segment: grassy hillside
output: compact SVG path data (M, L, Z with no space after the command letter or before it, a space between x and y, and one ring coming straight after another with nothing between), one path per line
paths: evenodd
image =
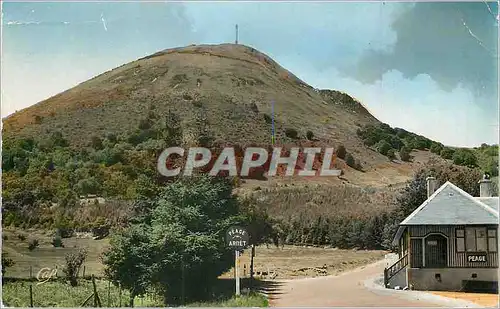
M259 51L243 45L224 44L193 46L166 50L110 70L77 86L4 119L2 163L3 224L28 227L76 227L90 229L104 225L118 226L126 221L133 203L141 197L154 195L165 182L156 171L157 156L166 146L179 145L185 146L200 145L215 148L236 145L242 148L249 145L269 146L271 139L271 103L275 103L276 142L280 145L334 147L338 150L336 165L344 174L340 177L234 179L240 193L245 194L260 187L272 189L261 191L259 197L269 200L276 208L267 210L282 213L283 217L303 215L309 217L337 212L351 218L359 213L372 214L387 209L394 190L410 178L415 171L432 161L477 167L498 175L497 160L498 146L484 146L473 150L450 148L413 133L381 123L353 98L339 91L314 89ZM81 204L80 197L90 194L105 197L106 203ZM388 193L371 194L369 188ZM306 204L309 210L295 211ZM293 190L285 188L290 184L297 187ZM369 204L375 211L366 211ZM349 203L355 205L345 212ZM290 208L280 208L284 204L289 204ZM339 198L332 199L334 191Z

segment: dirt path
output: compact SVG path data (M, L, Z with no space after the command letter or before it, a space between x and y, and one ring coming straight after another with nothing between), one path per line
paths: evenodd
M272 290L268 292L270 306L277 307L299 307L303 306L312 307L334 307L338 306L345 307L440 307L444 304L433 303L428 300L418 299L406 299L399 295L395 295L366 287L364 283L367 280L383 273L384 261L382 261L336 276L302 279L277 281Z

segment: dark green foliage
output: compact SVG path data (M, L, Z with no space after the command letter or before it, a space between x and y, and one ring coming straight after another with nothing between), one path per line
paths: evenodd
M433 153L440 155L441 151L445 148L444 147L443 145L439 143L433 142L430 148L430 151Z
M445 147L441 150L440 155L441 157L445 159L452 159L453 155L455 151L451 148L447 147Z
M265 121L267 124L271 124L272 122L272 117L267 114L264 114L263 116Z
M160 284L164 289L165 305L179 305L182 300L182 274L184 274L186 300L200 300L209 296L211 287L218 276L229 269L233 263L232 252L225 247L224 238L226 229L231 225L238 224L251 227L248 230L266 230L265 226L254 225L261 221L256 212L249 209L249 205L240 204L232 193L233 188L230 181L226 179L203 176L199 177L179 180L165 187L156 199L150 201L146 212L128 229L112 238L110 251L105 252L103 260L106 266L105 275L114 282L119 283L131 292L131 297L145 293L146 289ZM257 243L256 233L252 232L253 242Z
M401 148L399 152L400 158L403 161L410 161L410 150L405 146Z
M39 241L37 239L33 239L28 242L28 248L31 252L32 251L39 246Z
M454 152L454 153L452 157L453 163L459 165L473 167L477 166L477 159L473 152L471 150L467 149L459 149Z
M387 155L389 150L391 149L391 144L384 140L381 140L377 145L377 151L383 155Z
M79 251L66 254L65 259L65 267L63 268L63 272L70 283L73 287L78 285L77 277L80 269L84 262L87 256L87 251L84 249L77 250Z
M297 130L296 130L292 128L286 128L285 131L285 135L288 137L293 139L297 139L298 138L298 134Z
M345 158L346 164L351 167L354 168L356 167L356 163L354 157L349 153L348 153Z
M336 156L341 159L345 159L346 157L347 152L345 146L343 145L339 145L336 150Z
M306 138L309 140L313 140L314 138L314 133L311 131L309 129L306 133Z
M2 253L2 272L2 276L3 278L8 267L10 267L14 265L15 263L12 259L8 258L7 253L3 252Z
M57 235L52 239L52 245L55 247L64 247L61 236Z

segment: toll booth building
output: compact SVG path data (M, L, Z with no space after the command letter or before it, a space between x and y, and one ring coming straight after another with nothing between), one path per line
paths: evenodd
M491 181L485 177L479 182L480 190L480 197L474 197L448 181L435 191L438 182L430 176L427 180L427 200L405 219L400 224L392 244L398 247L397 261L384 270L384 283L386 287L391 288L398 286L402 289L452 291L481 290L496 291L498 279L498 212L499 198L491 196Z

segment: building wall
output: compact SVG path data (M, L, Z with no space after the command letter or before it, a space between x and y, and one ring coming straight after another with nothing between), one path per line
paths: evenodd
M417 290L454 291L459 291L463 289L463 280L478 281L498 281L498 269L494 268L443 268L439 269L423 268L408 268L408 284L412 289ZM441 281L436 280L436 274L440 274ZM472 274L476 274L477 278L472 278Z
M467 262L467 252L456 252L456 248L455 229L460 228L464 228L464 226L430 226L409 226L410 242L410 267L414 268L417 267L423 267L422 263L420 262L423 254L422 249L422 244L417 243L426 236L432 233L439 233L445 235L448 239L448 252L447 256L448 262L448 267L468 268L479 267L477 268L488 267L498 267L498 252L487 252L487 262Z

